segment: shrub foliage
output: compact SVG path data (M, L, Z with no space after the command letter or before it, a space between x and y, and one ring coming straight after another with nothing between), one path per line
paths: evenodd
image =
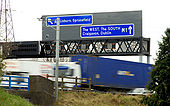
M3 74L3 71L1 71L5 68L5 64L3 62L4 58L3 60L1 53L0 56L0 80L1 82L1 78Z
M144 97L142 101L144 103L150 106L165 106L169 104L170 104L170 71L170 38L170 29L167 29L165 32L165 36L162 36L162 42L159 42L159 49L157 54L157 58L155 62L154 68L151 72L151 81L150 81L148 86L146 87L150 90L153 91L153 94L149 96Z

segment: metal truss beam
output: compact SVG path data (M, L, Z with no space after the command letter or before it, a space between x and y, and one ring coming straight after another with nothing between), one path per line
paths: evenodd
M65 57L75 55L85 55L104 56L133 56L144 55L149 56L150 54L150 39L148 38L121 38L117 39L97 39L91 40L93 39L81 40L74 40L60 41L60 57ZM9 58L42 58L55 57L55 41L31 41L29 42L14 42L13 45L18 47L12 50L12 52L6 57Z
M86 55L105 56L120 56L139 55L150 55L150 39L148 38L130 38L124 39L120 38L122 39L107 39L89 40L79 40L61 41L60 44L60 57L62 57L74 55ZM44 57L54 57L55 55L55 41L50 41L52 42L45 41L47 42L41 42L41 46L43 49Z

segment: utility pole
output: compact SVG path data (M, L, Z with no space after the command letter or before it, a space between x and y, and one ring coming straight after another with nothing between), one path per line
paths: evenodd
M59 59L59 51L60 47L59 49L60 37L60 19L58 16L57 19L51 21L55 21L56 22L57 20L57 24L55 29L53 26L50 27L56 31L56 43L55 41L56 45L56 50L55 48L56 53L55 57L56 63L55 67L56 65L56 67L54 71L55 76L55 80L54 87L55 85L55 90L56 102L58 99L58 73ZM46 23L48 20L45 20ZM42 21L44 21L43 19Z
M57 18L57 22L56 33L56 64L55 77L55 88L56 102L58 98L58 72L59 58L59 45L60 31L60 18Z

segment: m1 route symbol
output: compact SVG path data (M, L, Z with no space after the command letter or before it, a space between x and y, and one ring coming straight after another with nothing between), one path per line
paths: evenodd
M80 31L80 37L83 38L103 37L119 37L130 36L134 36L134 31L135 33L134 28L135 30L134 26L135 28L134 24L114 24L110 25L96 25L92 26L94 25L90 26L81 26Z

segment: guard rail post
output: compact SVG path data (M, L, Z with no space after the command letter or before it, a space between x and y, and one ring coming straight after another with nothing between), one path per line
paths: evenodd
M30 77L28 77L28 91L30 91Z
M11 89L11 76L9 76L9 89Z
M89 91L91 91L91 78L89 78Z
M64 79L62 75L61 80L61 91L63 91L64 85Z
M47 73L46 77L48 80L49 75Z
M75 82L75 90L77 90L77 79L78 79L76 75Z

